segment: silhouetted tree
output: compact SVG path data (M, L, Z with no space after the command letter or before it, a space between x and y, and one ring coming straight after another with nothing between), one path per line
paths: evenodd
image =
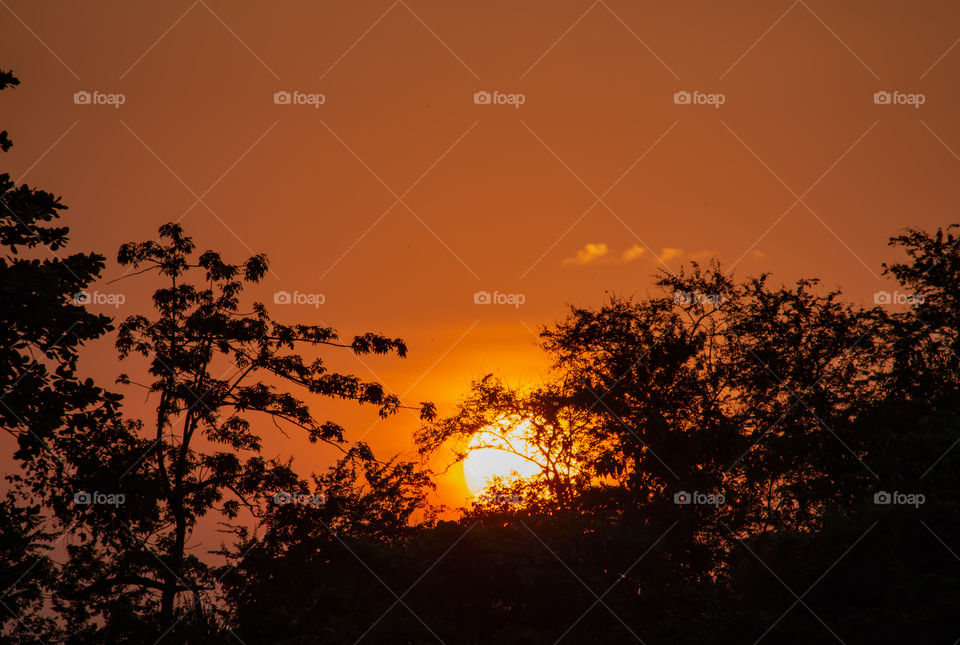
M666 643L952 642L956 637L955 609L960 599L960 364L960 239L955 225L932 233L910 229L890 241L907 259L884 268L902 290L903 307L858 307L810 279L777 288L766 275L737 282L715 263L657 277L658 295L646 298L611 296L598 308L577 307L541 334L552 368L543 382L519 389L490 376L475 382L451 415L436 421L432 404L414 406L424 423L414 438L424 457L449 446L457 463L469 447L505 449L539 466L539 475L498 481L458 517L443 521L428 499L432 474L416 462L376 459L367 445L347 441L343 427L319 417L306 398L331 397L374 406L383 418L405 406L379 384L329 370L319 352L330 347L365 353L406 355L403 341L369 333L343 343L330 327L276 322L261 303L242 306L243 289L263 279L268 265L262 254L232 265L211 250L199 254L179 225L163 225L158 240L122 245L117 259L133 273L154 273L165 284L154 293L155 314L130 316L120 327L116 345L121 357L144 356L146 376L119 379L146 390L156 413L148 422L122 418L119 397L78 376L79 349L110 330L110 319L86 312L76 295L99 277L104 258L95 254L55 255L67 241L59 199L0 176L0 334L0 425L16 439L16 464L0 506L0 603L4 642L112 643L117 642L272 643ZM286 461L262 457L263 434L291 428L343 452L327 471L304 478ZM221 522L234 542L207 556L193 550L192 534L207 517ZM126 499L114 506L73 504L74 491L104 491ZM913 506L884 503L883 491L914 494ZM52 548L60 535L68 537L63 559ZM10 73L0 72L0 89L18 83ZM0 150L12 145L2 131Z
M474 383L470 392L459 405L454 415L422 427L415 436L422 454L430 454L443 445L449 446L454 456L453 464L462 461L472 449L498 449L512 454L536 466L539 472L528 478L513 478L489 489L489 493L477 501L481 506L523 506L529 509L569 508L580 501L587 488L601 483L599 477L608 473L598 473L597 460L611 447L597 440L597 435L589 426L593 419L589 411L575 405L569 386L562 381L545 383L526 392L510 387L490 375Z
M64 523L72 500L74 468L68 460L80 437L87 439L115 416L119 397L107 393L77 372L79 350L86 343L99 338L111 329L109 317L89 313L84 306L83 291L101 275L105 257L91 252L60 256L68 242L69 229L58 223L66 207L55 195L14 181L7 172L0 175L0 243L6 252L0 264L0 426L15 439L17 448L12 456L18 468L5 477L9 488L0 505L0 585L3 589L1 627L10 627L11 637L31 640L57 632L49 614L43 616L44 598L56 582L56 567L49 553L57 538L67 529ZM0 71L0 90L20 84L10 72ZM0 150L6 152L13 145L6 131L0 132Z
M315 495L316 504L275 506L261 524L261 535L242 535L229 554L232 561L223 577L235 632L246 643L340 642L357 639L374 619L370 617L377 607L394 600L377 577L381 572L395 582L395 567L404 567L413 555L409 549L418 535L433 526L434 518L425 495L433 486L428 474L410 462L380 462L373 460L366 447L355 447L324 474L314 476L312 488L304 483L297 493Z
M124 468L138 484L130 494L137 502L100 523L94 541L74 551L67 570L78 592L83 590L88 608L100 602L101 613L118 614L115 599L122 596L139 611L156 611L157 628L177 634L181 628L197 633L213 632L219 605L209 602L222 576L209 561L189 551L189 538L201 517L216 511L228 522L255 522L268 515L275 494L297 490L304 485L288 464L260 456L262 424L284 424L301 429L312 442L323 442L339 447L347 443L338 423L318 420L306 402L285 388L301 389L304 394L341 398L376 406L385 418L403 405L378 384L328 370L321 357L303 357L298 348L344 347L358 354L406 354L404 342L375 334L358 335L349 343L341 343L333 329L309 325L285 325L273 320L263 305L254 302L251 314L241 311L240 296L245 285L258 282L268 269L265 256L254 256L241 265L227 264L213 250L195 256L193 242L176 224L161 226L159 241L124 244L118 255L119 263L141 272L154 271L168 283L153 294L157 316L130 315L121 326L116 344L122 358L137 353L147 358L150 380L143 384L123 375L122 383L143 385L156 402L156 417L149 422L150 445L140 455L130 454ZM373 461L373 455L361 444L348 453L352 461ZM415 408L428 419L432 406L424 404ZM198 285L189 281L196 271L202 277ZM190 596L190 602L177 603L182 593ZM107 635L117 631L107 624Z
M643 522L680 523L672 538L696 576L708 574L719 564L732 536L775 528L812 526L826 502L853 500L871 476L862 461L866 443L853 424L857 411L871 402L871 379L878 364L876 337L871 335L874 314L840 302L838 293L815 294L815 281L800 281L795 288L769 288L766 275L737 285L715 265L705 270L694 264L690 274L664 275L657 280L665 295L639 301L614 297L598 310L575 309L567 320L543 332L547 350L555 359L556 369L579 388L579 404L598 419L592 425L598 441L616 446L599 459L608 472L626 472L625 484L632 495L627 507L642 509ZM673 496L679 491L725 496L725 505L676 505Z

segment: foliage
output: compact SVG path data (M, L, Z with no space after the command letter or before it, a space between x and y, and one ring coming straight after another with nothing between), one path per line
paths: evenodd
M952 548L960 534L958 461L952 451L959 433L955 344L960 323L955 302L960 263L953 234L910 232L893 240L912 260L887 269L907 289L926 298L903 310L856 307L809 279L790 287L772 287L768 275L736 283L716 265L658 279L663 295L642 300L614 297L597 309L574 308L568 318L543 330L544 346L554 360L554 373L542 384L521 391L489 376L476 382L452 415L424 425L417 437L424 455L449 444L461 461L467 444L505 448L512 437L531 442L544 473L525 480L499 481L456 521L419 527L399 541L342 539L325 550L296 551L272 560L248 560L235 590L239 633L261 643L274 634L279 642L455 642L474 643L569 642L802 643L837 639L847 643L949 641L958 592ZM883 490L923 494L926 502L912 507L877 504L873 496ZM674 503L680 490L723 496L717 505ZM551 468L551 463L576 463L576 468Z
M654 297L608 296L599 307L578 307L540 333L553 370L541 383L516 388L491 375L476 381L450 415L437 419L431 403L414 406L423 423L415 438L424 459L450 447L457 464L471 447L504 449L538 465L538 475L498 480L461 515L443 519L429 501L433 474L399 457L384 461L317 410L316 400L340 399L375 408L384 419L407 406L380 384L329 369L326 351L406 356L404 341L368 332L343 342L332 327L280 323L243 293L269 271L263 254L232 265L214 251L200 252L178 224L163 225L157 239L122 245L116 259L133 275L150 273L163 284L153 295L153 312L130 316L117 327L116 351L135 371L120 383L145 390L155 415L141 421L124 415L121 397L80 376L81 349L114 329L111 319L88 312L77 295L99 279L106 259L92 252L58 257L69 240L58 196L0 177L0 386L0 424L12 437L14 462L0 506L0 626L3 642L110 643L426 643L698 643L952 642L959 594L956 549L960 539L960 241L956 225L930 233L910 228L890 241L906 258L884 269L909 296L907 308L857 307L812 279L775 287L768 275L737 281L715 263L657 277ZM343 454L327 471L304 477L287 461L262 455L266 435L292 431ZM216 521L233 541L214 553L198 551L193 534ZM86 490L114 496L114 505L76 503L74 495ZM913 505L883 502L888 491L912 495ZM12 74L0 71L0 89L19 84ZM4 130L0 151L13 145Z
M78 362L80 348L111 330L109 318L87 312L78 296L99 276L104 266L104 257L95 253L75 253L65 257L59 255L69 242L68 229L59 222L66 207L56 195L14 181L7 172L0 175L0 244L6 252L0 264L0 426L15 439L13 456L18 468L6 475L8 488L0 504L0 563L3 611L0 626L17 638L32 639L36 633L56 633L56 627L47 615L43 615L44 598L56 581L56 568L50 552L63 530L63 511L73 501L72 469L64 459L79 437L93 435L115 415L119 399L79 375ZM0 71L0 89L18 86L19 80L10 72ZM0 150L6 152L13 145L6 131L0 132Z

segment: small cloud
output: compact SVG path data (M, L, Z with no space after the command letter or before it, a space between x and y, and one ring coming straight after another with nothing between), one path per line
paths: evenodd
M658 256L647 255L648 249L638 244L634 244L617 255L612 255L609 246L604 243L588 243L572 257L563 260L564 265L575 264L579 265L598 264L612 265L617 264L625 264L646 257L654 257L663 263L678 259L687 260L705 261L714 256L713 252L705 250L694 253L688 253L681 248L669 247L662 248Z
M578 250L575 257L565 259L563 264L577 264L584 265L592 263L606 256L609 252L608 246L604 243L589 243L582 249Z
M646 252L645 248L635 244L631 247L622 253L620 260L624 262L629 262L636 259L640 257Z
M758 250L754 250L751 254L753 258L757 260L761 260L767 257L766 253L763 252Z
M668 262L673 259L684 255L684 251L680 248L666 247L661 250L659 258L660 262Z
M657 259L664 264L672 260L689 261L695 261L699 263L707 262L716 256L715 252L708 250L703 250L695 252L688 252L681 248L671 247L663 247Z

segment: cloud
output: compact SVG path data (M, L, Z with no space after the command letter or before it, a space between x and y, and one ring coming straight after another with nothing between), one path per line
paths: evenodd
M681 248L669 247L663 247L657 259L662 263L666 263L678 259L682 262L695 261L702 264L707 262L716 257L716 252L708 250L702 250L695 252L688 252Z
M622 253L621 257L621 261L625 262L629 262L642 256L646 252L645 248L635 244L631 247Z
M716 254L707 250L691 253L677 247L663 247L658 255L647 254L648 249L638 244L634 244L617 255L612 254L609 246L605 243L589 243L576 252L575 256L564 259L563 264L567 265L574 264L578 265L599 264L611 265L616 264L625 264L646 257L650 257L664 264L673 260L686 260L707 261Z
M604 257L609 253L608 246L604 243L587 243L583 249L578 250L575 257L565 259L563 264L576 264L585 265L595 262Z
M684 255L684 251L680 248L666 247L661 250L659 258L660 261L666 263L673 259Z
M578 250L574 257L564 259L563 264L576 264L580 265L595 264L620 264L630 262L639 258L646 253L646 249L639 245L634 245L624 251L618 256L611 255L610 249L608 245L604 243L588 243L583 248Z

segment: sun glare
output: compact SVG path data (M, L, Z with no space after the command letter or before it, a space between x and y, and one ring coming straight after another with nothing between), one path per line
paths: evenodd
M537 464L523 456L535 457L537 453L536 449L524 439L525 430L529 429L529 422L524 421L516 427L503 432L498 428L480 431L471 438L463 465L464 476L467 487L474 496L480 495L490 484L494 476L508 478L515 474L527 479L541 471Z

